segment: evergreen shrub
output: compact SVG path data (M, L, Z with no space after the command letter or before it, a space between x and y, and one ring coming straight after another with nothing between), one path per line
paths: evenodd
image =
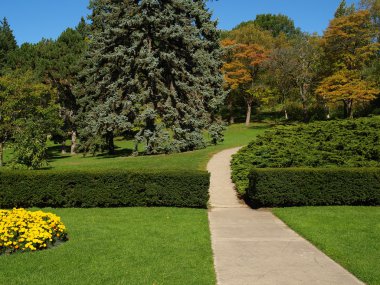
M305 167L315 168L358 167L380 167L380 117L372 117L353 120L338 120L276 127L268 131L253 141L246 147L242 149L234 157L232 161L232 177L240 194L244 194L248 184L248 175L252 167L257 168L282 168Z
M247 190L246 197L247 201L254 207L276 207L299 206L347 205L380 205L380 168L295 168L271 169L252 169L249 175L249 186Z
M0 171L0 208L28 207L54 207L59 208L78 207L82 208L99 207L165 206L199 208L206 208L209 197L208 191L209 185L209 174L204 171L178 172L172 171L140 171L103 170L99 171Z

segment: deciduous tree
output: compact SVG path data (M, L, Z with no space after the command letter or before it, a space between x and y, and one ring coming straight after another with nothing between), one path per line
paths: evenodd
M317 90L317 91L326 101L334 103L341 101L344 103L346 117L353 118L354 114L354 104L358 102L369 101L374 100L379 93L380 95L380 90L376 88L373 83L363 79L361 76L361 74L354 70L341 69L332 75L326 78L322 81Z
M346 16L342 16L331 21L329 26L324 35L322 45L325 56L325 62L329 64L327 77L321 83L318 89L318 93L331 102L343 101L345 114L346 117L352 117L354 112L353 107L355 101L368 101L373 99L376 92L371 83L366 81L363 71L378 55L379 49L379 44L374 41L375 32L371 23L370 13L366 10L361 10ZM322 95L325 90L326 94Z
M56 92L48 85L39 83L32 72L14 71L0 77L0 160L2 165L2 154L4 144L11 141L13 145L14 153L14 165L20 165L33 169L41 167L46 161L47 156L46 151L47 136L55 131L55 129L60 127L61 123L58 113L58 105L56 105Z
M254 99L259 97L258 93L262 90L262 85L258 81L260 72L263 66L264 62L268 59L269 51L264 48L264 47L257 44L239 44L232 40L226 39L222 44L227 48L232 49L230 60L226 61L222 69L227 85L232 91L238 89L243 91L247 106L246 121L246 125L250 125L252 106Z

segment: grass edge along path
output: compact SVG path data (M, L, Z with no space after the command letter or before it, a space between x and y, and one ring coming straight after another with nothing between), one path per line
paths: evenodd
M69 241L52 249L36 252L0 256L0 284L14 285L31 284L47 285L52 284L113 284L129 284L140 285L153 284L157 285L166 284L195 284L214 285L216 281L214 269L207 215L207 210L191 209L159 208L57 209L42 209L59 215L68 229Z
M291 228L312 243L326 254L360 279L370 285L380 285L380 273L378 266L378 262L380 259L380 207L331 206L323 207L309 207L277 208L272 210L274 214L282 220Z

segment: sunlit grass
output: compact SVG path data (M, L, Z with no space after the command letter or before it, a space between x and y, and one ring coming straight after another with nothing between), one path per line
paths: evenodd
M108 284L112 285L121 284L145 285L150 284L174 284L215 285L215 277L206 210L165 208L119 208L117 209L43 209L58 214L67 227L70 240L55 248L38 252L16 254L8 256L0 255L0 284L14 285L35 284L41 285L60 284Z
M114 141L117 147L117 155L113 156L105 155L99 155L95 156L89 155L85 157L81 154L73 156L60 154L60 146L53 147L50 151L52 157L49 162L49 167L55 169L110 169L114 168L131 169L165 169L188 170L204 170L210 157L214 154L224 149L240 146L243 146L247 144L258 135L262 133L269 128L267 124L254 123L249 128L242 124L238 124L230 126L225 133L225 141L215 146L210 146L204 149L183 153L178 153L167 155L145 156L132 157L131 154L133 146L133 141L118 140Z
M380 252L380 207L302 207L298 208L287 208L273 209L274 213L293 229L310 241L332 258L363 281L370 285L380 284L380 272L379 268Z

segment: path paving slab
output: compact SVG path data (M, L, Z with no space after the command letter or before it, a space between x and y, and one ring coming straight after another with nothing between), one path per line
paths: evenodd
M211 174L209 218L214 259L218 285L280 285L284 284L294 285L298 284L339 285L364 284L350 273L288 227L269 211L261 210L254 210L248 207L237 198L230 177L230 160L232 155L238 151L238 148L217 153L210 161L207 169Z

